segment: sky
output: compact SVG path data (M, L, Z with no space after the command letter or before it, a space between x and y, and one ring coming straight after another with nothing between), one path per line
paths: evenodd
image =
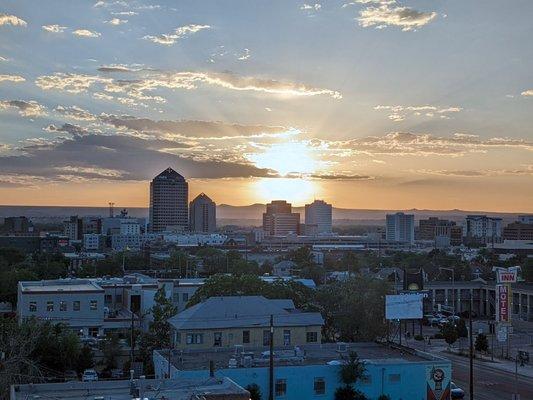
M190 181L190 198L203 191L218 203L244 205L284 198L299 206L318 197L343 208L388 209L454 209L519 212L533 212L533 22L533 3L529 0L500 1L436 0L372 0L303 2L286 0L140 1L0 1L0 204L105 206L112 201L120 207L148 206L148 181L170 165Z

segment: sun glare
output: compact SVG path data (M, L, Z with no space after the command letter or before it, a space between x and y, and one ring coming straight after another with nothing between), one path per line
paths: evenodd
M299 205L313 200L318 194L317 192L319 188L316 185L314 181L310 180L294 178L261 178L254 181L253 184L258 200L262 202L268 202L277 199L284 199L294 204Z
M262 153L251 154L247 156L249 160L253 162L257 167L270 169L275 171L282 176L286 176L291 173L307 174L314 173L317 168L317 162L313 157L312 153L308 146L304 143L298 142L288 142L286 143L278 143L272 145Z

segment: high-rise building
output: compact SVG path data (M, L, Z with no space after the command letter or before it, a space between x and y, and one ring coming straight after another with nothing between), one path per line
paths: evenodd
M211 233L216 231L216 204L208 196L201 192L194 200L190 202L189 209L189 218L190 228L192 232L198 232Z
M38 235L38 230L34 228L33 224L28 218L24 216L18 217L6 217L4 220L4 225L0 227L0 232L5 233L11 236L29 236Z
M503 234L502 236L504 240L533 240L533 223L513 222L515 223L508 224L503 230Z
M502 234L502 219L500 218L489 217L485 215L468 215L466 218L463 231L465 237L486 243L498 242L501 238Z
M186 230L188 227L188 184L184 177L169 167L154 178L150 184L150 210L149 214L150 224L150 228L152 232L159 232L164 231L169 227Z
M305 205L305 223L306 229L310 229L315 230L316 228L316 233L320 234L327 233L331 233L332 229L332 205L327 203L322 200L315 200L313 203Z
M67 220L63 221L63 234L71 240L82 240L83 236L83 220L77 216L72 216Z
M418 238L420 240L433 241L440 244L446 244L442 247L453 246L459 246L462 242L462 227L456 225L455 221L452 221L435 217L430 217L427 219L422 219L419 221Z
M414 215L410 214L405 214L401 212L393 214L386 214L386 239L390 241L411 243L414 243Z
M299 233L300 219L300 213L292 213L292 205L283 200L276 200L266 205L266 211L263 215L263 229L266 235L275 236L282 235L286 235L290 233L297 234Z

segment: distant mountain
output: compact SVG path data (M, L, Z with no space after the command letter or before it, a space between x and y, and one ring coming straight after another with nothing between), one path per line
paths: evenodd
M416 220L427 218L431 216L448 219L455 221L460 221L470 214L484 214L490 216L497 216L503 218L505 223L514 221L518 215L524 213L514 213L455 210L420 210L416 209L404 210L381 210L333 208L333 215L334 223L339 225L354 224L383 225L387 213L402 212L414 214ZM109 216L109 209L105 207L35 206L20 206L0 205L0 217L15 216L26 216L40 221L57 220L73 215L86 216ZM255 226L260 225L265 208L265 204L255 204L244 206L234 206L220 203L217 207L217 219L223 224L229 224L249 226ZM148 218L148 208L136 207L128 207L128 216ZM293 207L294 212L299 212L304 218L304 207ZM114 213L118 214L122 208L115 207Z

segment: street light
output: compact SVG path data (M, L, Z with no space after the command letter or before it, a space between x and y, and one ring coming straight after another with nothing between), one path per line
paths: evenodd
M455 317L456 311L456 302L455 283L455 272L453 268L441 267L439 267L439 270L442 270L451 271L452 275L452 282L453 300L453 314Z

